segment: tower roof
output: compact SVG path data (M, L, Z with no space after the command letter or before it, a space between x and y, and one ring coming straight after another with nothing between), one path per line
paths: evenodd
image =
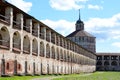
M82 21L81 20L80 10L80 8L79 11L79 18L76 22L76 24L79 24L84 22Z
M87 37L91 37L96 38L94 36L89 33L85 31L84 30L84 24L82 20L81 22L80 12L80 8L79 10L79 18L76 22L76 30L67 36L65 37L73 37L78 36L76 37L82 36Z
M82 36L86 37L84 36L89 37L94 37L94 36L87 32L82 30L83 31L75 31L68 35L67 37L75 37L76 36L77 37Z

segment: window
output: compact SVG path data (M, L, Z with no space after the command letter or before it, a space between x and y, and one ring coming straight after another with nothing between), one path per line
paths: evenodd
M6 66L7 70L9 70L9 64L8 62Z
M18 64L18 68L20 71L21 67L21 66L22 65Z
M81 41L81 37L79 37L79 43Z
M29 71L30 69L30 64L29 66Z

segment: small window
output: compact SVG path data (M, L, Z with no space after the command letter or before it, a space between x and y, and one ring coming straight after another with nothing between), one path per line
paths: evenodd
M18 65L18 69L21 69L21 65L19 63Z
M29 71L30 69L30 64L29 66Z
M9 64L8 62L6 66L7 70L9 70Z

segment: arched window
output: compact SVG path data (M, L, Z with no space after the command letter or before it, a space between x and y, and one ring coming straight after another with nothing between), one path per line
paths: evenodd
M110 62L106 61L104 63L105 66L109 65L109 63Z
M63 59L63 53L62 49L60 51L60 56L59 54L60 57L61 62Z
M110 64L113 66L117 66L117 62L115 61L114 61Z
M99 61L98 60L97 65L102 65L102 63L103 62Z
M8 34L10 34L7 28L6 27L2 27L0 31L0 44L3 46L0 46L1 47L7 49L9 49L10 45L10 35Z
M21 39L19 32L14 32L13 37L13 51L18 51L19 50L20 52L21 46L21 41L20 37Z
M55 49L53 45L52 48L52 58L55 59Z
M32 44L32 53L33 55L37 55L38 53L38 43L36 39L33 39Z
M44 43L42 42L40 42L40 56L43 57L44 57Z
M28 35L24 36L23 43L23 49L24 53L25 53L29 54L30 52L30 40L28 36L26 36Z
M50 47L48 43L46 46L46 57L49 58L50 58Z

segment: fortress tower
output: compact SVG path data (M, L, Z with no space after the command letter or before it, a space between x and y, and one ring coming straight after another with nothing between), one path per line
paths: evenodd
M79 19L77 20L75 26L76 24L75 28L76 26L76 30L67 36L67 38L73 41L74 42L75 42L88 50L94 52L95 54L96 50L96 39L95 41L96 37L95 37L89 33L84 30L84 22L81 20L80 15L80 9L79 11Z

